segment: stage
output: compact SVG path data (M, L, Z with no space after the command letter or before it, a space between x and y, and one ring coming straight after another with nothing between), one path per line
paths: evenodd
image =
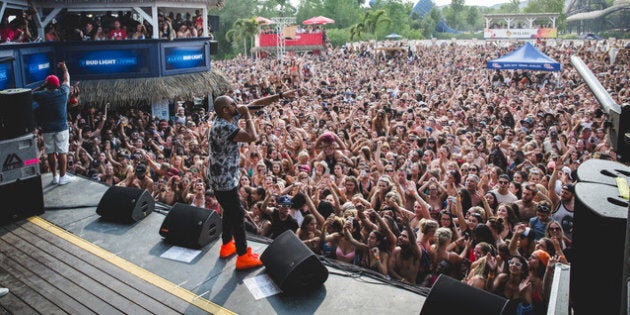
M129 225L104 221L96 212L96 207L108 186L77 176L74 182L61 186L51 184L52 177L49 173L41 175L46 212L40 216L0 227L0 287L8 287L11 291L8 296L0 298L0 308L9 313L98 313L128 313L243 314L329 314L333 313L356 314L372 313L405 314L419 314L425 299L421 292L379 280L358 270L325 264L329 272L328 280L318 289L306 292L282 293L257 300L246 284L250 279L267 274L264 267L249 271L235 271L235 256L225 260L218 257L221 240L215 240L206 246L189 262L160 257L174 245L164 242L158 231L166 214L154 211L143 220ZM267 241L250 239L249 244L257 253L262 253L268 245Z

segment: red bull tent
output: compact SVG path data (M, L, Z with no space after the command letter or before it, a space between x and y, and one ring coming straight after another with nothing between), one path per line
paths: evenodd
M525 45L515 50L514 51L495 60L487 61L487 69L500 70L520 69L524 70L547 71L561 71L561 64L552 59L537 49L531 44L528 41Z

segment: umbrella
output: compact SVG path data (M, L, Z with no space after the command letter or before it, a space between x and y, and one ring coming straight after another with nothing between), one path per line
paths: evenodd
M401 39L402 37L401 35L394 33L392 33L384 37L387 39Z
M256 22L260 25L268 25L273 24L275 23L271 20L263 17L256 17Z
M304 25L317 25L330 24L334 24L335 22L334 20L323 16L318 16L316 17L310 18L304 21L303 22Z

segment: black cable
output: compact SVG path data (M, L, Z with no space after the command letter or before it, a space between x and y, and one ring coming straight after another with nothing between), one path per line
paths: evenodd
M318 256L324 265L328 266L351 273L350 275L341 273L332 273L334 274L351 278L366 282L360 278L366 276L379 281L377 282L367 282L371 284L388 284L426 297L431 289L424 287L420 287L403 283L395 280L390 280L383 277L383 275L377 272L354 265L341 262L321 256Z

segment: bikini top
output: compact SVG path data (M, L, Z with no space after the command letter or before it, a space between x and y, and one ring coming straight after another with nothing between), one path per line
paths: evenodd
M340 247L337 247L336 249L336 253L337 259L348 263L353 263L355 255L355 250L352 251L347 253L348 254L344 254Z

